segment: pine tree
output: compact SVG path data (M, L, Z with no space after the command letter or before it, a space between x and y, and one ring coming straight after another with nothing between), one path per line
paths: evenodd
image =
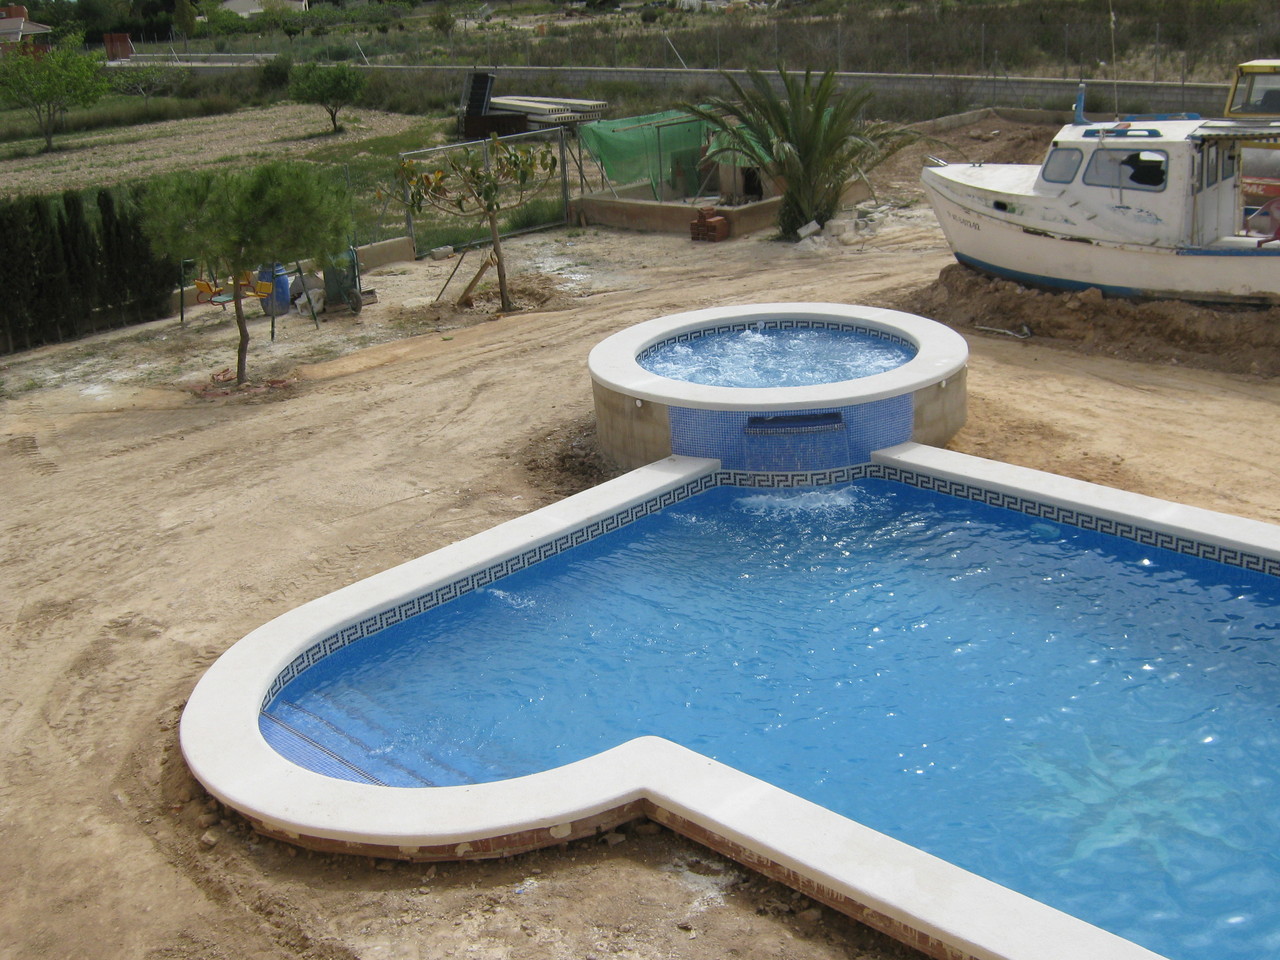
M99 282L97 256L97 242L87 218L83 195L78 191L68 191L63 194L60 224L65 264L70 279L69 304L75 336L83 336L93 330L93 314Z

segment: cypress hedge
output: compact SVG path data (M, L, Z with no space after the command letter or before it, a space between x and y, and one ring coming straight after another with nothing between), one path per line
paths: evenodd
M168 299L178 280L178 263L155 255L141 227L139 204L141 187L120 187L0 200L0 261L6 265L5 305L0 311L0 353L10 353L85 336L95 332L156 319L168 313Z

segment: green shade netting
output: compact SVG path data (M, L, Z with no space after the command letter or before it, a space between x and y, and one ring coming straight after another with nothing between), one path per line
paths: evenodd
M755 167L760 166L757 161L738 152L729 152L716 157L716 163L730 164L741 167ZM721 148L734 146L733 141L722 132L712 134L708 148L708 153ZM746 129L742 129L740 134L762 154L768 153L759 147L757 138Z
M680 111L673 110L622 119L596 121L579 127L580 139L601 165L609 178L616 183L650 182L656 200L661 198L660 184L665 182L673 188L691 194L697 191L700 181L698 169L707 137L707 124Z

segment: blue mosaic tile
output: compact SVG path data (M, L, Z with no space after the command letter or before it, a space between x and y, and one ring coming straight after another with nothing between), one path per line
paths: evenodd
M990 490L965 481L957 481L885 465L875 465L873 475L952 496L1012 510L1052 522L1114 536L1181 554L1234 566L1271 576L1280 576L1280 559L1250 553L1235 547L1202 542L1124 520L1096 516L1072 507L1055 506L1007 492Z
M263 708L272 701L289 682L310 666L342 647L478 588L486 586L512 573L625 525L721 483L719 474L713 473L700 477L608 516L499 561L466 577L445 584L416 598L367 617L324 638L301 653L273 680L263 700Z
M264 708L303 670L348 644L534 564L717 485L783 489L833 485L868 477L890 480L951 496L1013 510L1052 522L1125 538L1140 543L1280 578L1280 560L1251 553L1235 547L1209 544L1120 520L1100 517L1075 508L1060 507L1011 493L887 465L860 462L813 470L752 470L728 468L701 477L505 559L471 575L443 585L416 598L363 619L326 637L299 654L271 683L262 703Z
M910 340L892 332L841 319L814 319L781 317L773 319L728 321L714 326L685 331L646 347L636 358L641 365L656 351L674 344L688 343L703 337L742 332L748 330L790 330L803 329L844 331L877 338L914 351L917 345Z
M725 470L768 473L828 470L870 461L872 451L910 440L913 424L913 396L909 394L857 404L790 411L786 414L797 417L836 416L840 422L816 428L754 430L750 422L760 411L734 410L709 410L672 406L667 409L673 454L718 459Z

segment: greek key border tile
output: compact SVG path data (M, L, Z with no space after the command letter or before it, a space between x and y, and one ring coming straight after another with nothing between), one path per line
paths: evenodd
M802 472L774 472L722 471L717 474L722 484L750 488L795 488L830 485L855 480L872 475L875 465L869 464L856 464L823 470Z
M1040 519L1123 538L1143 544L1280 578L1280 559L1262 556L1229 546L1206 543L1125 521L1101 517L1073 508L1056 506L1019 495L883 464L858 464L820 471L786 472L715 471L502 560L482 570L367 617L327 636L298 655L273 681L263 701L263 708L296 676L325 657L347 645L534 564L716 486L787 489L838 484L865 478L885 479L963 499L1013 510Z
M754 321L739 320L683 332L648 346L636 356L637 362L643 364L654 352L674 344L688 343L704 337L740 332L752 329L785 330L805 329L845 331L877 338L916 351L916 344L906 338L888 331L848 321L795 318L783 318Z
M298 655L272 682L263 700L264 709L288 683L309 667L349 644L479 588L490 585L508 575L604 534L612 532L634 521L719 484L720 474L710 473L593 522L503 559L466 577L444 584L420 596L365 617L356 623L330 634Z
M1058 506L1005 492L991 490L971 483L947 479L887 465L875 464L868 475L1019 512L1038 518L1086 530L1115 536L1138 543L1271 576L1280 577L1280 559L1267 557L1230 546L1203 542L1123 520L1101 517L1075 508Z

